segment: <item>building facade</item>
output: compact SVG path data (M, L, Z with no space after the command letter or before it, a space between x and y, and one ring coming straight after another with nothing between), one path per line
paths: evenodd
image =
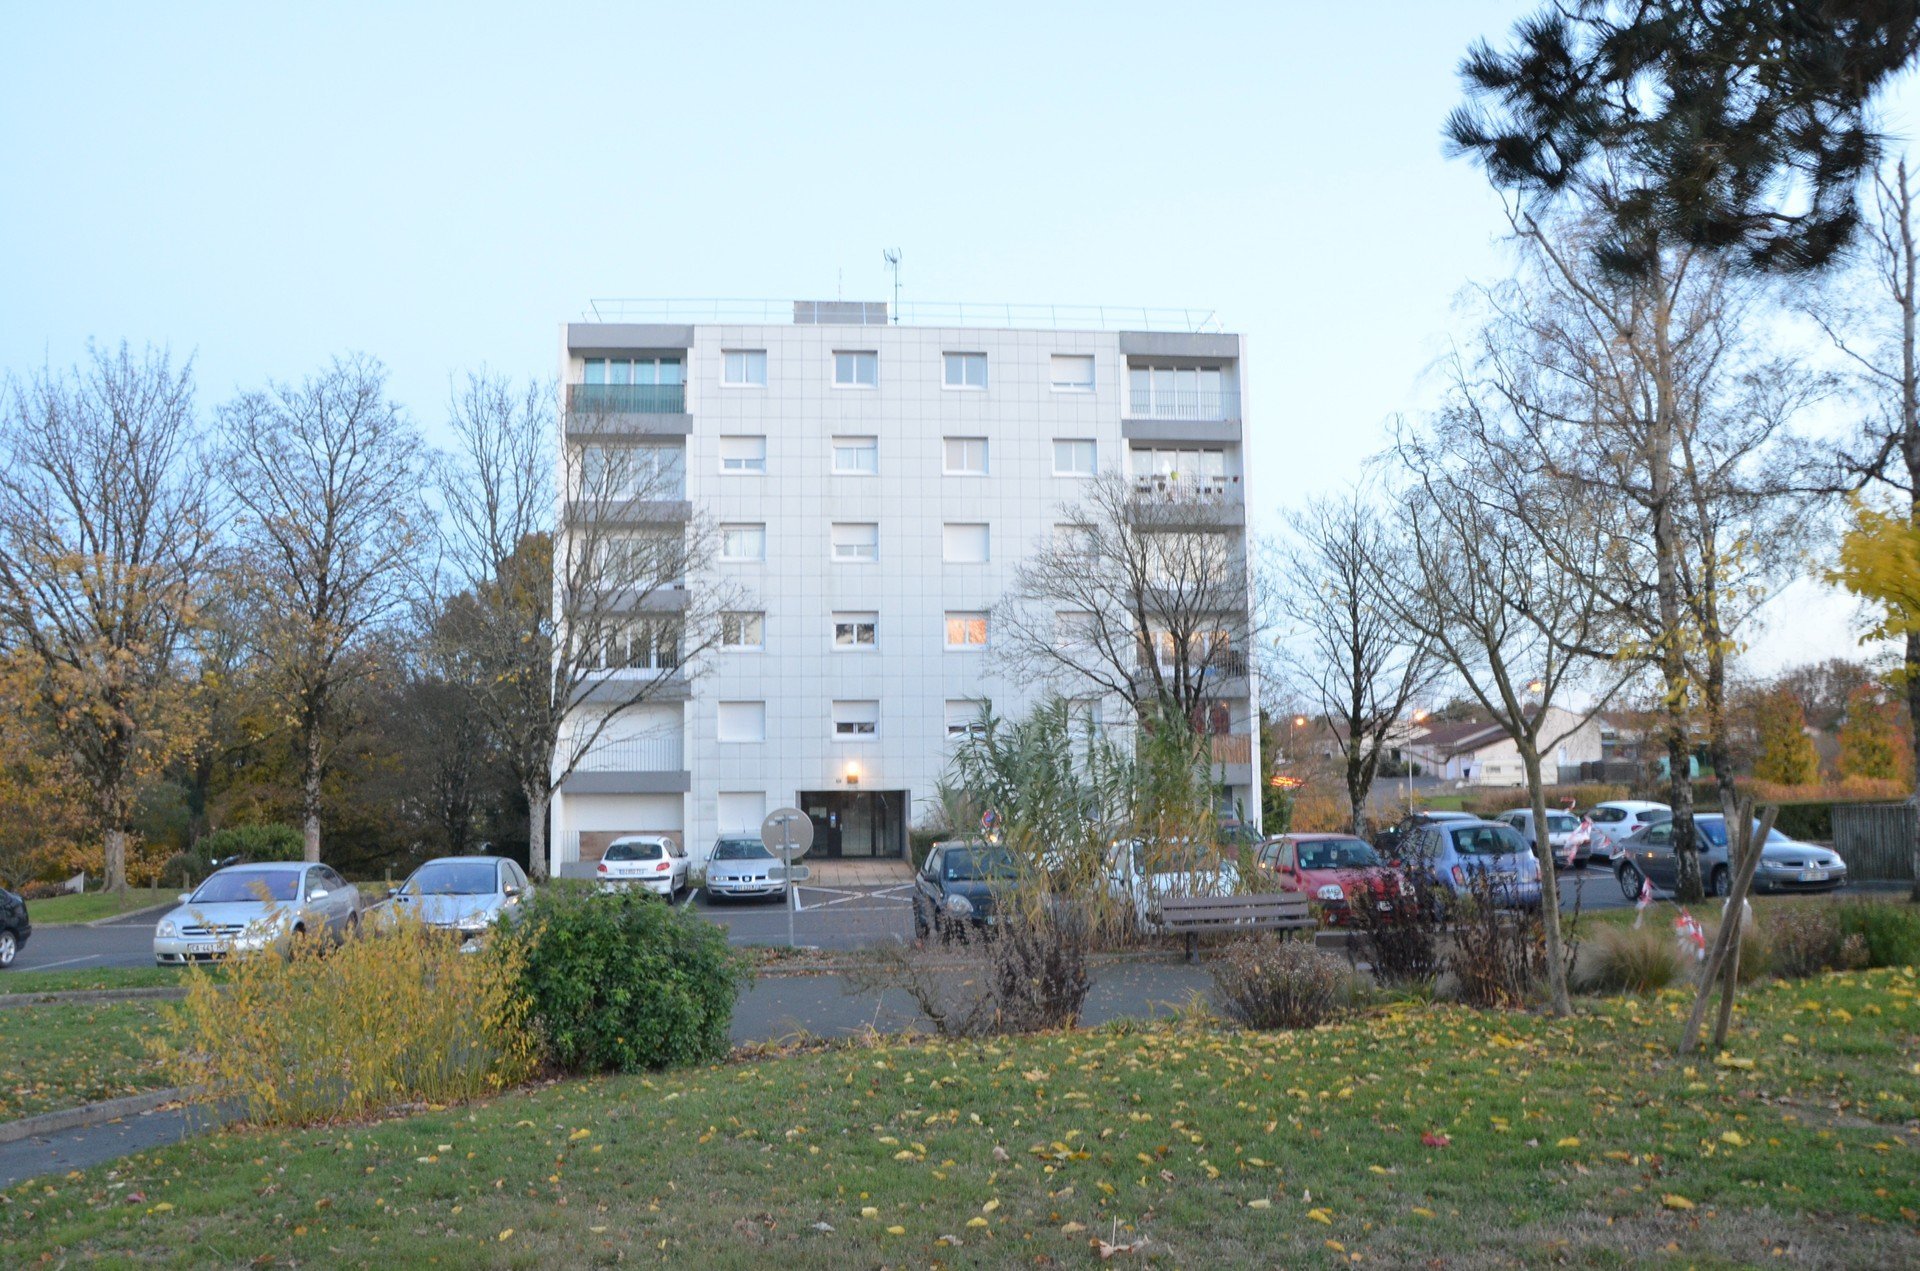
M1019 715L1041 691L995 659L995 613L1021 557L1057 534L1062 512L1100 471L1124 471L1145 498L1174 485L1205 501L1244 555L1246 443L1243 339L1237 335L1184 331L1023 329L889 323L885 305L796 301L791 322L591 322L567 324L563 332L564 442L578 458L609 450L639 453L658 478L648 505L665 530L698 516L717 527L718 558L707 571L744 597L722 625L720 645L690 669L669 652L625 658L608 675L656 674L671 680L645 704L621 714L562 784L552 806L551 863L556 873L584 873L619 834L664 833L681 838L698 864L720 832L756 832L767 811L794 804L814 819L817 855L903 856L953 752L988 700L999 715ZM1238 677L1224 678L1210 720L1221 800L1258 817L1258 699L1242 653ZM1089 708L1119 719L1126 703L1106 700Z

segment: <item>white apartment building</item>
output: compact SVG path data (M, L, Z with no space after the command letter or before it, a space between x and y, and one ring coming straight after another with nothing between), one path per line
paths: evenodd
M655 503L666 521L698 511L721 526L718 571L753 599L690 679L668 659L656 671L677 681L616 723L563 784L552 805L552 867L557 874L587 873L613 837L644 832L678 836L698 864L721 832L756 831L768 810L794 804L814 818L816 856L903 856L960 739L988 700L999 715L1020 715L1041 693L996 667L994 613L1022 556L1050 537L1095 472L1126 471L1145 497L1172 482L1198 482L1244 553L1246 444L1243 338L1209 331L1117 329L1150 325L1139 310L1107 329L891 323L882 303L794 302L791 321L589 321L563 328L566 445L647 447L685 492ZM1258 818L1258 699L1242 653L1209 715L1221 800ZM1127 707L1115 699L1094 708L1119 721Z

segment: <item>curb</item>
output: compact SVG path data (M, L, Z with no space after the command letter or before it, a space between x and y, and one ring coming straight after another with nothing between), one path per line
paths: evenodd
M12 1008L48 1004L130 1001L145 1000L178 1000L185 997L187 990L185 986L149 986L118 989L76 990L0 994L0 1011Z
M93 928L111 925L131 919L136 919L166 911L178 907L178 901L158 904L133 911L129 911L77 925ZM64 924L70 926L77 924Z
M0 1145L72 1129L90 1127L150 1112L166 1104L181 1101L187 1096L183 1088L168 1088L0 1123Z

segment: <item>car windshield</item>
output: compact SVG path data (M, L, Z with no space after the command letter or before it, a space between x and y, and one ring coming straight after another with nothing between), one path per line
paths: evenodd
M618 842L608 846L602 858L607 861L619 862L624 861L657 861L662 858L663 850L658 843L630 843Z
M950 849L944 853L941 866L943 878L947 881L976 881L1012 878L1016 871L1011 853L999 848L978 849Z
M201 904L247 902L286 902L294 899L300 875L298 871L287 870L234 869L221 871L208 878L193 894L189 903Z
M1728 833L1724 818L1700 818L1696 823L1700 831L1714 847L1723 847L1727 845ZM1777 829L1772 829L1767 840L1768 844L1783 844L1796 842ZM1754 824L1754 830L1759 829L1757 820Z
M403 888L404 893L418 895L488 895L498 890L497 867L492 861L446 861L425 864L409 878Z
M1579 822L1576 818L1568 814L1556 813L1549 813L1546 819L1550 833L1568 832L1578 828Z
M1356 839L1305 840L1297 844L1300 869L1317 870L1372 867L1381 864L1378 856L1368 844Z
M1464 856L1479 855L1503 855L1527 852L1528 848L1518 833L1507 825L1483 825L1457 828L1451 831L1455 851Z
M712 855L712 859L719 861L749 861L773 859L773 855L759 839L720 839Z

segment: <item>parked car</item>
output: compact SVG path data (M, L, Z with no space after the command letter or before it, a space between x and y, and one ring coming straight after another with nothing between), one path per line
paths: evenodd
M664 836L624 836L608 844L595 871L596 881L602 891L621 891L637 886L670 899L687 888L690 872L689 862L685 849L674 839Z
M922 940L937 931L943 941L956 932L992 923L996 916L995 887L1003 887L1017 878L1017 862L1005 847L981 841L952 841L933 844L915 877L912 901L914 932Z
M1452 811L1424 810L1409 813L1393 826L1375 836L1373 846L1383 854L1391 858L1397 854L1400 845L1410 835L1431 826L1450 821L1463 822L1477 820L1472 814Z
M1318 900L1325 923L1331 926L1346 926L1355 921L1354 904L1367 904L1389 914L1408 902L1413 890L1399 871L1386 863L1369 843L1354 836L1335 834L1291 834L1275 837L1262 847L1259 859L1262 868L1274 873L1285 887Z
M726 835L717 840L706 864L704 890L713 900L782 895L785 889L784 865L777 855L766 848L759 837L746 835Z
M1151 933L1160 929L1159 902L1166 897L1233 894L1240 886L1236 864L1210 845L1190 841L1164 842L1130 838L1111 845L1106 864L1108 894L1131 911L1139 931Z
M1843 859L1830 849L1794 840L1775 828L1768 837L1752 882L1755 892L1832 891L1844 885L1847 871ZM1670 819L1650 826L1624 841L1614 869L1623 895L1635 900L1648 880L1657 891L1672 891L1678 883L1678 864L1673 842L1673 824ZM1697 814L1693 819L1702 886L1708 896L1723 896L1729 891L1732 870L1725 817L1720 814Z
M304 862L258 862L227 867L212 874L157 923L153 945L156 964L175 965L285 946L291 938L309 933L340 941L358 928L362 898L357 888L324 864Z
M420 866L397 888L390 893L394 914L412 914L431 926L457 934L464 945L478 947L479 940L496 921L517 916L521 904L534 893L532 885L515 861L489 856L439 857Z
M1472 895L1477 885L1492 888L1499 903L1513 907L1531 908L1540 906L1542 895L1540 867L1531 847L1512 826L1502 822L1471 819L1442 821L1422 829L1402 854L1404 868L1426 868L1443 896L1459 899Z
M1557 867L1564 868L1584 867L1590 855L1590 838L1577 843L1573 839L1582 821L1570 813L1549 809L1546 814L1548 845ZM1532 830L1532 809L1514 809L1499 814L1494 819L1512 826L1532 848L1536 845Z
M1672 818L1671 809L1665 803L1632 800L1598 802L1583 818L1583 826L1590 856L1610 860L1616 855L1618 845L1647 826ZM1581 833L1576 831L1576 841Z
M14 892L0 887L0 971L10 968L30 936L32 930L25 898Z

